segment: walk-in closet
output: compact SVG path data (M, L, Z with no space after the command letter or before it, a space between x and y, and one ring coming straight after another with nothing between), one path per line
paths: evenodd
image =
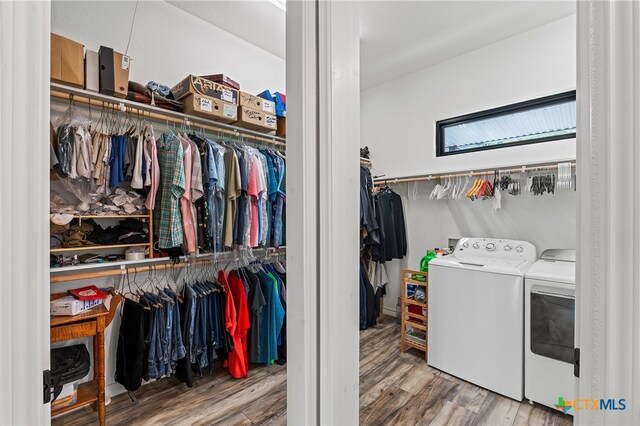
M0 425L489 425L640 424L638 363L640 220L640 149L639 3L630 1L180 0L51 0L27 2L0 0L0 270Z
M274 28L270 40L247 42L228 32L221 15L252 10L252 5L152 2L56 2L51 3L51 109L50 254L52 371L52 424L200 424L251 422L286 419L287 305L286 229L286 101L284 76L284 28ZM57 374L64 361L73 365L73 359L86 359L72 378ZM266 2L254 6L265 8L277 24L285 21L280 5ZM250 31L253 22L240 19L234 23ZM256 386L267 386L276 392L256 392ZM171 23L160 31L157 23Z

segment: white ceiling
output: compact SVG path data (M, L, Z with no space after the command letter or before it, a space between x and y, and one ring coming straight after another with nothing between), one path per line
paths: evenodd
M499 1L420 1L388 0L384 1L360 1L361 67L361 88L366 89L381 83L416 71L570 15L576 12L576 1L507 0ZM285 12L268 0L237 0L189 1L173 0L169 3L281 58L285 59Z
M361 6L361 88L365 89L416 71L570 15L576 12L576 1L362 1Z
M198 17L211 24L283 59L285 58L285 12L273 2L266 0L224 0L194 1L170 0L169 3L190 14Z

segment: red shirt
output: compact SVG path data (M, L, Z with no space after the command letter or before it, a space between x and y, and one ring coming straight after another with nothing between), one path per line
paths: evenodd
M225 328L232 337L235 332L237 323L236 316L236 310L227 279L224 271L219 271L218 277L218 281L223 285L226 291Z
M229 354L229 370L231 375L236 378L248 377L248 350L246 338L250 323L248 305L244 286L242 281L234 270L229 275L228 280L228 284L237 316L236 317L236 324L235 331L232 335L234 343L234 351Z

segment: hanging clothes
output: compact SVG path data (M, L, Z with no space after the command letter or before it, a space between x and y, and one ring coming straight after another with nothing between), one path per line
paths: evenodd
M260 362L269 365L278 359L277 345L277 341L284 319L284 310L278 296L278 284L276 278L270 273L262 271L258 274L263 292L267 305L267 309L263 310L260 340Z
M407 254L407 246L406 231L402 203L401 197L396 193L389 189L383 189L374 198L374 210L378 219L381 244L371 244L371 251L373 260L382 262L397 259L401 259Z
M247 301L244 286L242 281L238 276L236 271L232 271L229 275L228 283L233 299L237 314L235 331L232 335L234 339L234 351L229 356L229 370L231 375L236 378L244 378L248 377L248 360L247 333L250 327L250 322Z
M210 180L210 159L208 153L208 143L203 139L199 138L194 135L189 136L195 143L197 147L200 160L200 169L202 174L203 192L203 196L195 201L196 214L197 218L197 233L198 249L202 251L210 250L212 247L210 235L210 215L211 215L209 202Z
M185 191L184 154L182 145L178 139L172 135L163 134L158 144L158 156L161 174L160 181L160 192L157 197L154 213L154 222L160 248L169 248L181 246L184 240L184 236L180 210L180 199Z
M182 145L183 151L184 181L184 191L180 199L180 211L182 222L184 237L183 251L188 255L196 252L196 230L191 210L192 201L191 197L192 195L191 188L193 167L192 166L192 159L191 146L188 140L178 135L179 140Z
M122 310L122 319L119 334L116 355L116 366L115 381L121 384L129 391L135 391L142 385L143 367L145 351L145 322L144 318L145 314L143 305L135 301L125 298Z
M380 231L374 208L374 198L372 193L373 183L369 169L364 167L360 167L360 226L361 230L360 234L361 238L361 248L364 244L373 245L377 245L381 243Z
M247 268L245 272L249 286L248 301L250 312L250 321L251 325L248 332L247 343L248 341L248 360L252 363L260 363L260 338L262 327L262 313L265 306L266 302L258 276Z
M373 183L369 169L361 166L360 171L360 233L361 253L359 283L360 307L360 328L365 329L375 324L380 314L380 305L381 299L386 293L386 284L388 280L384 263L393 259L401 259L407 254L407 241L404 215L401 197L386 186L375 194L372 191Z
M198 248L198 215L196 205L197 203L204 195L203 175L201 167L200 155L197 146L193 140L186 139L190 146L192 158L191 159L191 197L189 206L191 211L192 223L194 235L194 246Z
M242 191L242 183L239 162L236 150L232 149L228 149L225 153L225 169L226 173L225 180L226 187L225 188L226 197L225 204L225 212L223 242L223 247L232 248L236 239L238 223L235 219L238 211L238 200L240 199Z
M213 246L215 251L221 251L222 249L223 232L225 217L226 184L225 155L227 149L218 144L213 143L213 150L216 168L217 179L214 187L212 190L214 194L213 201L215 208L215 214L213 217L214 226L212 231L213 239Z
M367 328L376 324L377 322L377 318L375 310L375 291L368 277L365 262L361 259L360 266L360 326L361 330L367 329Z

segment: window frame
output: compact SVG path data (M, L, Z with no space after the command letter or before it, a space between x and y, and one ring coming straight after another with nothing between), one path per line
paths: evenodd
M571 101L576 101L576 90L572 90L556 94L512 104L438 121L436 123L436 157L463 154L488 150L512 147L566 139L572 139L576 138L576 133L542 137L523 141L513 142L483 147L472 148L448 152L445 151L445 136L444 132L445 128L454 125L468 123L483 119L501 116L512 113L525 111L541 107L554 105Z

